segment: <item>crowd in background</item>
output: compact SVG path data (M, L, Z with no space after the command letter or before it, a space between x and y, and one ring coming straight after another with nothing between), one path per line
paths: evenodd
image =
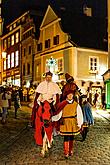
M14 116L16 120L17 116L17 112L20 107L21 109L21 102L23 101L27 102L28 100L28 102L32 101L32 99L34 95L36 87L37 86L32 86L29 88L25 88L27 87L22 88L17 86L11 85L13 86L9 85L11 86L0 86L0 117L2 118L1 123L4 124L6 123L7 116L9 111L7 110L11 109L12 103L14 107Z
M11 105L12 101L14 103L15 113L15 118L17 118L17 111L21 106L20 102L29 102L29 106L32 108L33 107L33 103L35 95L35 91L37 87L37 85L32 85L28 88L24 87L23 88L16 86L12 85L12 86L10 85L8 86L0 86L0 115L2 118L2 123L5 123L7 114L8 113L8 109L11 109ZM80 90L75 94L75 98L81 105L82 98L78 96L82 95L81 94ZM98 106L96 105L98 100L98 97L97 90L94 96L93 105L94 107ZM64 85L65 87L66 81L62 80L64 81L58 82L57 83L61 90L63 90ZM102 108L105 108L105 96L102 92ZM62 101L62 98L61 99Z

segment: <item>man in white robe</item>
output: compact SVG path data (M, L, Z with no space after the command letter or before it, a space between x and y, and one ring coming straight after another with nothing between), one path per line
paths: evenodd
M45 100L49 102L53 109L54 109L54 106L52 105L57 105L57 103L59 103L61 91L58 85L54 82L52 82L52 73L50 71L46 73L46 76L44 81L39 84L36 90L36 95L34 101L34 105L32 109L32 116L31 118L33 122L35 120L35 116L36 110L40 104L41 102L42 104Z

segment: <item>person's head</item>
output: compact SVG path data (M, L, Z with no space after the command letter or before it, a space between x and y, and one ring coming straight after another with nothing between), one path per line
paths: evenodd
M86 104L87 102L87 95L82 95L82 104Z
M49 71L50 72L46 72L46 74L45 78L47 82L51 82L52 80L52 76L53 74Z
M72 100L74 96L74 91L72 90L68 90L66 93L66 99L68 100Z
M75 81L74 80L74 78L67 73L65 74L65 78L67 82L68 83Z
M69 100L72 100L73 98L73 93L69 93L67 96L68 101Z

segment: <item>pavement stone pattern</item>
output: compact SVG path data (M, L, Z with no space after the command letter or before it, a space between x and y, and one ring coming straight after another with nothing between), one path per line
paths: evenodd
M86 140L83 142L77 141L81 138L80 134L76 139L76 141L73 149L74 153L74 154L71 158L67 160L64 158L63 151L63 139L64 138L59 135L54 137L54 144L45 158L40 157L40 152L41 148L35 144L34 137L34 129L28 126L31 110L29 107L23 105L22 108L22 112L21 110L18 114L18 119L14 119L13 117L13 113L11 111L8 120L7 125L0 125L0 165L109 165L110 163L110 121L106 119L99 115L99 111L94 111L93 113L95 121L95 122L94 126L91 126L88 133ZM109 116L107 116L110 120Z

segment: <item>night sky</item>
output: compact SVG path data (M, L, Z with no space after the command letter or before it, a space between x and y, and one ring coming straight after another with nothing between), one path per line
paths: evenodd
M73 0L7 0L2 0L2 7L3 5L2 11L2 15L6 24L7 24L11 23L14 19L20 16L26 11L31 9L35 10L33 9L37 10L35 9L42 9L46 10L46 9L49 3L50 4L51 4L57 7L62 6L66 4L68 5L68 1L71 7L71 1L73 4ZM77 0L74 0L75 1L77 2Z
M34 9L42 7L45 7L46 9L48 2L49 4L49 0L2 0L3 6L2 11L2 15L6 24L8 24L14 20L14 19L18 17L26 11L30 9Z
M80 9L84 3L86 3L88 7L90 7L88 6L94 7L94 12L96 16L105 17L105 11L104 13L105 7L106 0L2 0L3 5L2 12L3 17L6 24L8 24L14 20L16 18L20 16L26 11L32 9L38 9L42 8L46 10L46 9L49 3L50 4L54 5L56 8L65 7L66 7L66 10L75 10L73 11L79 14Z

